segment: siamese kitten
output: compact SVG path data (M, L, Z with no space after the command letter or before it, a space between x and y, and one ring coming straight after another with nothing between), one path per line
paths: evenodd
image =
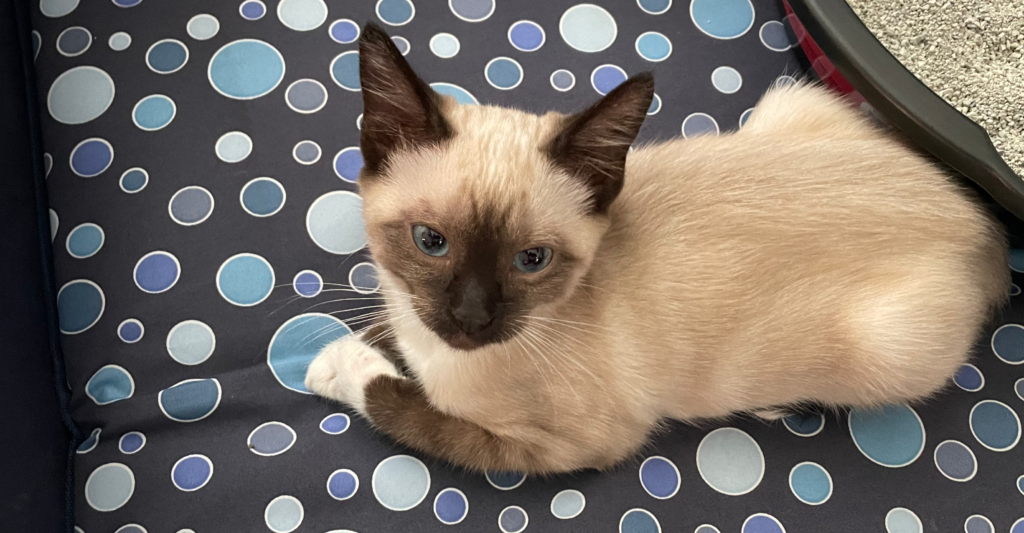
M399 443L467 468L545 473L609 467L637 452L662 419L694 420L810 402L833 406L865 406L917 400L940 390L967 357L981 326L1008 295L1007 247L999 225L940 169L876 127L836 96L807 84L774 89L762 99L741 131L629 149L645 118L655 86L651 74L636 74L581 113L536 115L508 108L459 104L436 93L416 75L381 28L367 24L359 44L364 111L361 144L365 165L359 180L370 251L381 272L383 323L327 345L309 367L306 384L316 394L345 403Z

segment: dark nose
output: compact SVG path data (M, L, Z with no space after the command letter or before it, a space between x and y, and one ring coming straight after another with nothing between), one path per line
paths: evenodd
M471 279L456 293L452 306L451 313L463 332L470 335L478 333L483 330L493 322L496 305L496 290L486 290L476 279Z

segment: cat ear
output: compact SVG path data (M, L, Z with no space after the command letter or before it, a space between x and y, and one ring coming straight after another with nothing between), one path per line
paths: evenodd
M389 156L396 151L439 143L452 136L452 130L441 112L442 98L417 76L388 35L375 23L366 23L359 41L360 77L364 106L361 133L361 150L364 161L364 171L370 174L379 174L386 166Z
M629 78L588 109L567 118L561 129L550 142L547 151L555 164L586 184L593 191L593 212L604 214L623 187L626 156L642 125L652 100L654 92L654 81L652 73L642 73Z

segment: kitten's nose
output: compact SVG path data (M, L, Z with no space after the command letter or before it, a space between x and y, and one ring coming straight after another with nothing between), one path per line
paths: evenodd
M468 335L472 335L480 332L493 322L493 316L487 313L475 311L463 312L461 308L457 308L452 313L459 325L461 330Z
M495 301L491 292L486 290L477 280L471 278L462 288L451 309L451 314L464 333L471 335L480 332L492 323L494 318Z

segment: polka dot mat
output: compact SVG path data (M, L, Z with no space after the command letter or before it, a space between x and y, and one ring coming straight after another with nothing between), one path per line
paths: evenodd
M356 41L369 19L385 26L402 52L433 88L465 105L498 104L538 111L579 109L635 73L653 70L658 87L640 140L724 134L742 126L761 93L780 77L805 71L788 21L776 3L757 0L476 0L331 2L323 0L244 0L205 2L39 0L32 3L59 310L74 415L81 431L76 457L76 522L81 532L357 532L405 531L690 533L840 531L1024 533L1024 467L1019 414L1024 407L1024 307L1003 314L943 395L923 406L892 405L840 415L807 413L770 424L741 417L694 427L676 424L641 455L611 471L533 479L515 472L465 473L395 447L341 407L312 397L303 384L305 368L320 347L355 330L379 288L378 271L368 259L359 192L361 102ZM1010 267L1024 273L1024 252L1018 252Z

